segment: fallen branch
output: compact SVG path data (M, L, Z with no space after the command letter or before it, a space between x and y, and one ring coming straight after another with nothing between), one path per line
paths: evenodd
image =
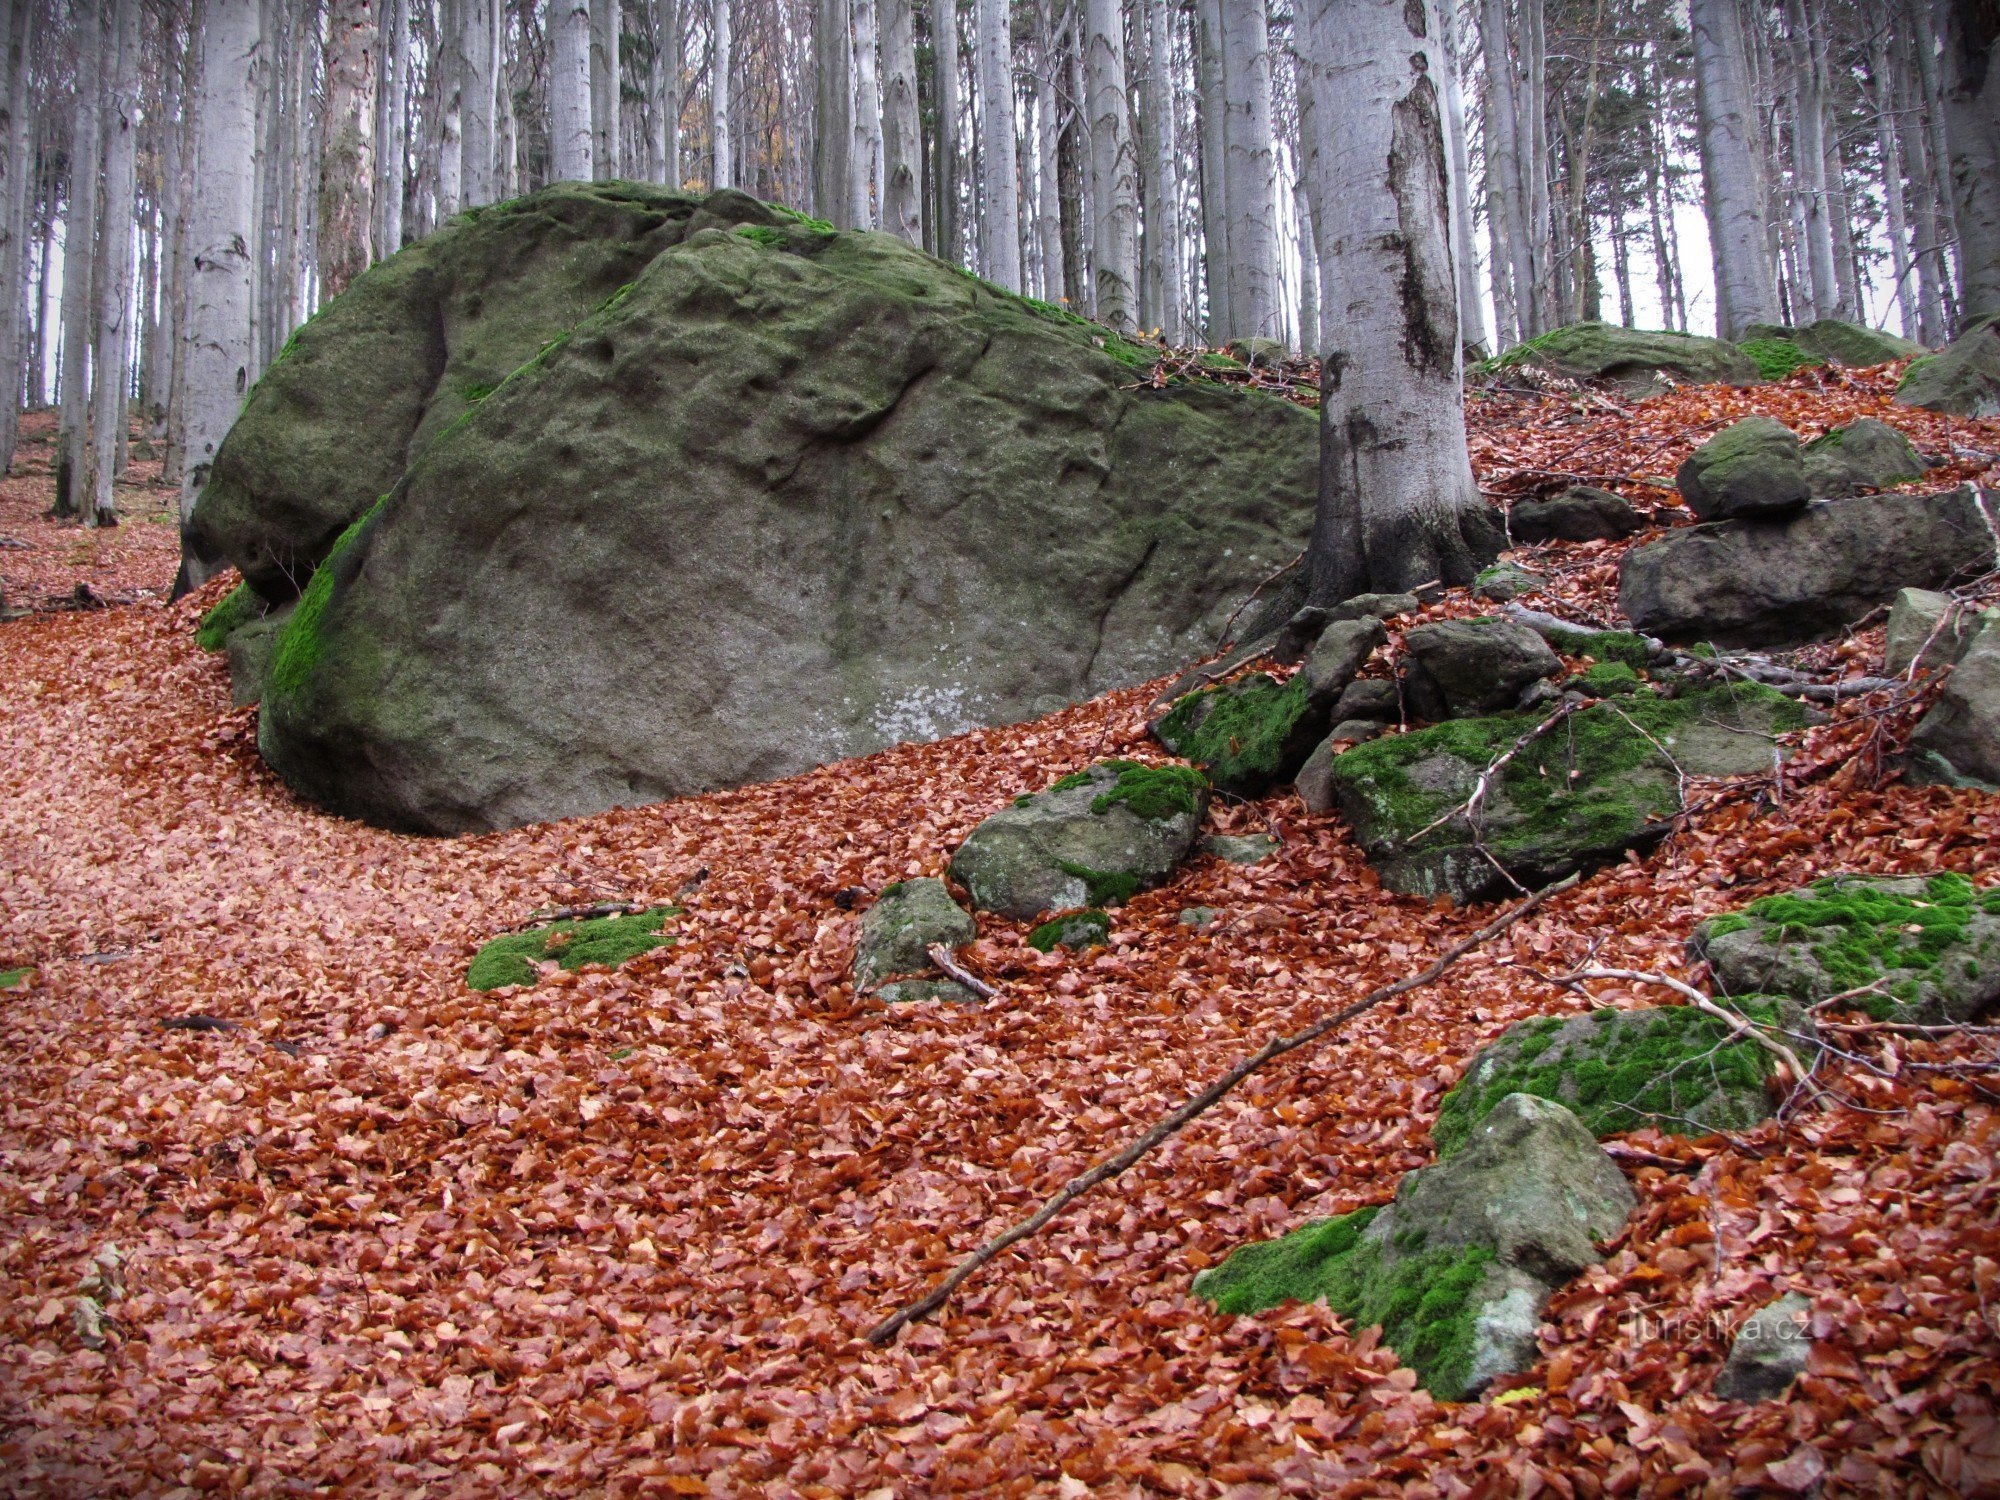
M1449 809L1401 842L1405 848L1413 847L1417 841L1462 814L1477 838L1478 828L1478 814L1495 774L1504 768L1517 754L1561 723L1577 710L1578 704L1565 702L1552 714L1519 737L1512 746L1490 763L1480 774L1471 793L1464 801Z
M1419 973L1382 987L1291 1035L1275 1037L1206 1089L1157 1122L1127 1148L1072 1179L1050 1197L1036 1213L973 1251L933 1290L889 1316L866 1335L870 1343L880 1346L892 1340L905 1326L934 1312L969 1278L1001 1252L1038 1232L1073 1202L1098 1185L1120 1175L1275 1059L1308 1045L1383 1002L1432 983L1460 959L1528 916L1550 897L1575 885L1579 877L1571 875L1540 889L1446 951Z
M986 999L994 998L999 992L995 987L974 975L957 962L948 946L942 943L931 944L927 951L934 964L951 979Z
M530 914L525 923L512 930L521 931L537 926L558 921L591 919L617 915L637 914L653 909L645 904L629 901L607 901L589 905L539 910Z
M1307 553L1303 548L1295 557L1269 574L1257 584L1226 620L1218 641L1218 648L1229 643L1236 621L1249 606L1259 598L1265 588L1303 562Z
M1573 971L1562 979L1573 982L1589 979L1602 979L1651 984L1672 989L1695 1007L1724 1021L1741 1038L1752 1041L1779 1059L1787 1068L1795 1082L1804 1084L1810 1073L1790 1048L1741 1016L1719 1005L1695 987L1673 977L1651 972L1609 968L1585 968Z

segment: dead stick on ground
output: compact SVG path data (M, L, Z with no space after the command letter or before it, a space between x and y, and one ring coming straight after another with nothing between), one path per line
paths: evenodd
M1550 897L1575 885L1579 877L1572 875L1540 889L1446 951L1421 972L1380 988L1291 1035L1274 1038L1220 1079L1156 1123L1128 1147L1063 1185L1035 1214L976 1249L930 1292L899 1310L869 1332L868 1340L879 1347L894 1338L905 1326L938 1310L969 1277L1006 1249L1038 1232L1073 1202L1093 1188L1120 1175L1274 1059L1307 1045L1387 1000L1432 983L1460 959L1525 918Z
M984 998L989 999L996 997L999 992L995 987L974 975L956 962L950 949L943 943L930 945L927 951L934 964L949 977Z

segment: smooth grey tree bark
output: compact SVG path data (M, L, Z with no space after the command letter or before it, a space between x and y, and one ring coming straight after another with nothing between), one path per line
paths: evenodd
M1066 284L1062 259L1061 216L1058 164L1060 124L1057 79L1061 75L1063 50L1068 28L1059 26L1053 0L1035 0L1035 41L1038 64L1034 71L1034 168L1032 211L1036 268L1039 274L1038 295L1055 302L1072 294Z
M1312 99L1308 175L1319 231L1322 319L1321 473L1319 499L1306 562L1310 598L1331 603L1372 588L1396 590L1433 580L1467 583L1497 546L1497 530L1479 495L1468 457L1461 392L1461 349L1455 267L1450 237L1450 157L1438 80L1445 63L1432 0L1306 0L1306 49Z
M548 87L552 163L556 180L592 180L595 175L595 138L592 109L591 14L589 0L555 0L549 15L551 63Z
M1815 317L1851 317L1853 312L1843 306L1836 270L1826 163L1826 87L1814 24L1802 0L1785 0L1787 38L1793 81L1794 161L1795 183L1800 205L1812 309Z
M735 187L734 101L733 97L734 75L734 0L712 0L711 11L712 31L710 85L712 164L710 185L712 190Z
M683 41L681 0L651 0L652 65L648 80L649 137L649 165L652 178L672 188L681 186L681 136Z
M1945 0L1941 83L1959 251L1961 325L1974 319L2000 314L2000 11L1991 0Z
M373 243L378 258L394 254L402 245L407 134L405 117L410 67L408 0L377 0L378 52L378 82L376 98L374 210Z
M957 0L931 0L931 32L933 49L934 131L932 154L933 221L929 237L934 250L941 258L957 263L963 255L959 186L961 167L960 122L962 103L960 80L961 56Z
M1203 240L1203 266L1206 295L1205 337L1212 347L1227 342L1237 324L1232 295L1229 194L1230 188L1227 160L1228 109L1224 87L1222 0L1194 0L1193 16L1198 100L1198 151Z
M917 60L914 25L914 0L883 0L881 45L882 61L882 133L881 228L915 246L922 243L922 145L917 80Z
M1229 308L1231 323L1225 337L1280 337L1275 143L1273 134L1271 53L1265 0L1220 0L1225 136L1224 173L1228 184Z
M1528 192L1521 147L1523 134L1518 117L1519 104L1514 65L1508 46L1509 29L1505 0L1484 0L1481 27L1488 93L1486 144L1490 204L1497 212L1491 221L1496 265L1505 262L1511 314L1502 342L1524 340L1543 330L1536 327L1535 289L1539 281L1527 226Z
M257 0L205 0L199 31L199 86L190 93L196 120L196 159L189 222L191 254L187 316L184 409L186 466L179 513L185 528L219 446L246 395L250 380L252 271L256 235L255 212L256 87L261 43ZM184 550L178 593L211 577L217 563Z
M1917 329L1916 300L1904 191L1903 154L1885 27L1874 27L1869 34L1870 96L1876 116L1881 157L1884 212L1894 280L1893 293L1899 312L1900 330L1904 337L1915 338Z
M876 0L851 0L853 47L852 80L852 121L854 140L850 162L853 224L858 228L876 228L877 185L880 179L883 144L879 68L879 17Z
M1451 230L1459 290L1461 333L1466 347L1484 354L1488 347L1484 298L1480 294L1472 207L1467 124L1460 79L1462 48L1455 7L1444 10L1439 17L1446 63L1443 94L1451 160ZM1312 348L1310 340L1303 347Z
M467 208L495 202L498 133L497 96L500 65L500 33L502 22L497 0L462 0L458 38L461 116L461 205Z
M1739 338L1750 322L1781 322L1773 281L1764 192L1757 169L1761 146L1749 80L1749 59L1738 0L1690 0L1699 122L1699 146L1716 284L1718 333L1725 339Z
M463 133L465 70L461 47L463 9L478 0L444 0L439 9L439 31L435 60L438 77L438 108L434 130L435 142L437 215L440 221L457 214L463 206L464 164Z
M29 184L32 131L29 89L34 10L25 0L17 0L7 8L0 60L0 88L0 171L6 174L0 188L0 380L5 382L7 394L0 402L0 477L10 473L18 439L25 366L24 311L32 265L29 250Z
M1124 56L1123 18L1118 0L1086 0L1085 83L1090 123L1090 149L1093 208L1093 288L1097 319L1126 333L1136 328L1138 305L1137 264L1138 194L1136 157L1127 120L1128 94Z
M601 180L611 180L622 174L620 119L620 75L619 40L622 24L620 0L589 0L590 20L590 98L595 176ZM718 0L719 9L725 0Z
M108 73L103 115L104 177L97 280L95 376L85 523L92 526L117 526L113 487L127 411L126 388L131 339L133 226L136 194L136 158L139 94L140 0L111 0Z
M813 47L815 70L814 155L814 213L840 227L851 227L852 194L851 179L852 134L850 76L851 50L849 0L816 0Z
M323 298L338 295L373 259L376 103L378 36L373 0L334 0L328 9L325 53L326 99L318 178L318 264ZM468 9L481 9L486 0L467 0Z
M980 245L982 274L1003 288L1017 293L1022 290L1019 236L1020 200L1009 0L975 0L981 194Z
M1144 240L1142 286L1143 319L1170 344L1183 343L1181 247L1183 236L1174 89L1172 35L1169 0L1141 0L1146 59L1142 93L1144 145Z
M61 395L54 515L79 516L86 505L85 473L88 457L89 390L92 298L101 155L101 100L105 26L97 0L76 0L71 9L77 53L70 146L68 211L64 214Z

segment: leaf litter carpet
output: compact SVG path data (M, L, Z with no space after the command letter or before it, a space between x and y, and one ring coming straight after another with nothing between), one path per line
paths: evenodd
M1680 944L1699 918L1832 870L1995 872L2000 808L1979 793L1904 788L1880 767L1919 706L1856 700L1805 739L1781 785L1701 785L1692 824L1654 855L1597 873L1446 976L1270 1072L974 1279L941 1315L878 1351L860 1335L976 1246L1262 1042L1417 967L1486 918L1382 893L1337 819L1307 817L1289 793L1217 814L1217 828L1281 832L1283 853L1248 869L1203 859L1117 913L1109 950L1044 957L991 917L964 961L1002 991L984 1008L857 1005L845 978L855 896L940 867L982 815L1106 754L1144 753L1149 688L1116 693L1035 723L898 748L773 784L500 834L448 840L394 837L302 807L257 760L253 711L231 711L223 665L191 644L198 598L0 625L0 968L34 966L0 1001L0 1488L11 1494L1418 1495L2000 1494L2000 1188L1990 1038L1864 1038L1819 1105L1737 1140L1632 1135L1621 1145L1641 1206L1606 1260L1551 1303L1537 1366L1475 1405L1435 1402L1376 1340L1316 1306L1227 1319L1189 1296L1190 1277L1243 1241L1390 1197L1399 1175L1430 1161L1429 1120L1471 1054L1513 1020L1586 1002L1535 977L1578 962L1686 973ZM1636 499L1736 404L1822 425L1886 408L1884 378L1795 378L1756 394L1684 391L1634 409L1562 392L1475 402L1475 452L1489 488L1520 494L1574 472L1615 479ZM548 973L534 988L477 995L462 980L475 946L542 909L610 899L678 903L677 943L613 972ZM1816 1352L1790 1400L1747 1407L1708 1392L1736 1321L1787 1287L1814 1299ZM1963 478L1992 465L2000 428L1893 411L1890 418ZM1616 546L1531 555L1570 608L1608 614ZM1797 658L1834 677L1873 667L1879 629ZM1205 935L1176 922L1191 904L1225 913ZM1657 1003L1658 993L1599 988L1615 1004ZM162 1029L196 1015L235 1029Z

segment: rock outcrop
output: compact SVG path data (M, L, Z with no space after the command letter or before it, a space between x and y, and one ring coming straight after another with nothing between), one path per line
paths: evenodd
M1996 542L1974 490L1963 485L1955 491L1929 495L1892 494L1817 502L1785 521L1734 521L1677 529L1627 552L1620 569L1619 608L1639 629L1671 641L1708 641L1729 647L1799 643L1856 621L1905 587L1937 588L1992 567Z
M1641 397L1666 389L1669 381L1682 384L1758 384L1761 378L1755 362L1734 345L1713 339L1664 331L1633 330L1600 322L1582 322L1538 337L1501 356L1496 365L1530 364L1569 380L1612 385L1628 396Z
M2000 320L1991 320L1965 333L1940 353L1914 360L1906 371L1895 398L1902 404L1960 416L1986 418L2000 415Z
M1392 1204L1314 1223L1275 1241L1246 1246L1195 1279L1194 1291L1228 1313L1251 1313L1289 1301L1323 1300L1358 1326L1381 1324L1385 1338L1432 1392L1448 1399L1469 1399L1502 1375L1524 1369L1536 1359L1538 1318L1552 1291L1603 1258L1598 1246L1622 1229L1637 1200L1618 1167L1575 1116L1560 1104L1518 1093L1497 1103L1453 1157L1404 1176Z
M1201 655L1235 605L1307 535L1317 487L1317 428L1310 415L1277 400L1210 386L1143 387L1144 351L1053 309L1002 293L883 234L833 233L730 191L703 198L630 184L566 185L459 218L438 235L368 271L306 327L248 401L196 514L195 536L274 599L311 578L266 680L260 747L290 785L330 809L402 829L456 831L500 827L773 777L892 744L1040 713Z
M1809 361L1853 368L1871 367L1924 353L1924 345L1881 330L1838 319L1826 318L1802 327L1755 323L1744 329L1743 342L1785 342L1797 347Z

